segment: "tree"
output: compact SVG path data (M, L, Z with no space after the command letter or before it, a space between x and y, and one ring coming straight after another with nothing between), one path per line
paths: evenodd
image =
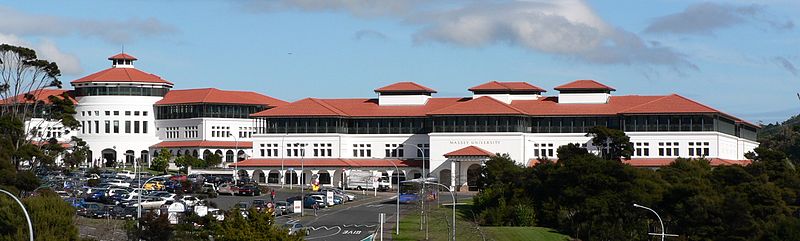
M206 162L205 165L207 167L215 167L222 163L222 156L221 156L217 154L213 154L207 157L205 161Z
M47 120L55 120L60 121L66 118L70 119L74 112L74 108L71 109L71 101L62 101L57 98L47 98L52 101L56 101L47 106L43 100L37 100L35 93L45 88L54 87L61 88L61 83L58 79L61 73L56 63L40 59L32 49L4 44L0 44L0 85L0 99L4 100L0 108L0 114L3 118L0 122L0 128L11 145L6 150L13 154L12 160L18 170L20 161L29 159L22 159L30 156L18 152L30 150L31 135L25 134L24 123L34 117L43 113L41 117ZM62 123L68 128L78 126L77 122L72 119ZM65 94L62 98L66 98Z
M621 130L609 128L602 126L595 126L590 129L586 135L587 137L592 136L592 145L600 149L601 157L608 160L621 160L622 157L629 161L634 149L629 137Z
M39 195L28 198L22 200L31 217L36 240L78 240L78 230L74 223L75 209L69 204L65 202L53 192L48 190L43 190ZM27 240L28 234L27 222L21 208L14 200L4 195L0 199L0 240Z
M63 160L64 164L68 167L73 168L77 166L81 163L85 162L88 157L88 154L90 150L86 142L80 138L73 136L70 143L72 144L68 152L63 154Z
M166 173L168 165L169 165L169 161L172 157L171 153L165 148L163 148L158 152L158 156L152 160L152 162L150 168L152 170L161 172Z
M299 241L303 240L304 233L299 232L292 235L288 234L287 230L274 225L275 220L271 214L264 212L260 212L253 209L248 210L248 217L243 217L238 208L234 208L225 214L224 221L210 225L213 231L215 240L225 241L230 240L262 240L277 241L282 240L293 241L291 240Z

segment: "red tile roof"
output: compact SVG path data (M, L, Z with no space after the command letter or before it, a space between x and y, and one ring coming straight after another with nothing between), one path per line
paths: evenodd
M562 85L555 87L554 89L559 91L564 90L602 90L615 91L615 89L611 87L598 82L594 80L578 80Z
M456 103L469 100L469 98L431 98L424 105L416 106L379 106L377 99L325 99L307 98L298 101L250 115L256 117L287 117L310 116L326 116L349 117L425 117L429 112L449 106Z
M137 58L131 55L125 53L121 53L112 56L107 59L112 60L119 59L126 60L137 60Z
M335 167L339 168L346 167L350 168L369 167L389 167L393 168L396 164L397 167L421 167L421 161L411 160L387 159L354 159L332 158L310 158L300 159L256 158L252 158L241 161L236 164L231 164L231 166L246 167L300 167L301 165L307 167Z
M204 147L227 148L241 148L243 149L252 148L252 142L241 141L237 143L238 142L232 141L163 141L150 147L155 148L177 148L200 147Z
M390 93L407 92L411 92L418 93L416 92L431 93L436 93L437 91L419 84L412 82L399 82L393 84L382 87L374 90L375 92L382 93Z
M469 88L470 91L495 91L518 92L545 92L547 91L537 86L535 86L526 82L505 82L492 81L476 86Z
M483 96L478 98L463 102L457 103L447 107L427 113L430 115L525 115L525 112L510 105L502 102L491 97Z
M724 113L679 95L673 94L662 96L641 96L637 95L619 96L610 96L608 103L600 104L570 104L558 103L558 97L547 97L534 100L515 100L508 104L486 96L475 99L467 98L430 98L424 105L414 106L380 106L377 99L324 99L308 98L250 115L254 117L301 117L305 116L367 117L422 117L430 115L517 115L540 116L611 116L623 114L675 114L698 113L717 113L728 117L738 122L749 124L733 116ZM750 124L757 128L759 126Z
M460 156L469 156L486 157L490 157L495 156L495 154L475 146L469 146L444 154L445 157Z
M5 99L0 100L0 104L23 103L23 102L28 103L32 103L35 101L40 100L47 104L52 104L48 97L51 96L59 96L67 91L69 98L74 104L78 102L70 95L68 90L58 89L41 89L30 92L33 96L32 100L25 100L25 94L22 94Z
M173 83L167 81L156 75L152 74L133 68L113 68L113 67L72 81L73 84L79 83L96 82L135 82L156 83L160 83L172 85Z
M263 105L270 106L278 106L287 104L287 102L254 92L248 91L235 91L221 90L214 88L204 88L200 89L171 90L159 101L155 105L181 104L196 103L210 103L233 104Z

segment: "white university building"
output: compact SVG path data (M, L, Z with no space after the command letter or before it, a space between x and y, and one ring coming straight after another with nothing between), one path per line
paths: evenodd
M175 156L190 155L202 158L212 154L223 156L223 167L239 170L259 183L310 183L313 176L325 186L341 186L351 170L369 170L378 175L397 177L392 181L422 177L423 172L461 191L474 189L480 165L495 154L507 154L520 165L534 165L542 158L556 160L558 146L575 143L595 153L603 149L592 146L586 134L591 127L602 126L623 130L630 137L635 149L632 159L624 161L633 166L651 168L667 165L679 157L709 159L712 165L749 164L743 155L758 146L756 138L758 126L677 94L651 96L633 95L614 96L614 88L592 80L578 80L555 87L556 95L544 95L546 90L526 82L489 82L469 88L473 96L459 97L433 97L437 91L413 82L401 82L375 89L376 98L319 99L307 98L289 103L254 92L207 89L172 90L173 83L133 67L134 57L124 53L110 57L112 67L71 82L75 89L69 92L76 102L81 127L58 139L66 142L73 134L87 141L92 151L89 165L100 165L109 159L128 165L137 159L147 164L159 149L166 148ZM36 135L47 135L47 129L37 130ZM49 90L41 95L64 92Z

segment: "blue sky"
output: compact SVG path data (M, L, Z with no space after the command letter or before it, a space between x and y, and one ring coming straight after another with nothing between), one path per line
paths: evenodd
M207 87L236 90L251 90L289 101L310 97L372 97L375 88L398 81L414 81L439 90L438 96L467 96L469 87L491 80L529 82L556 93L552 87L577 79L594 79L615 87L617 95L634 94L646 95L677 93L750 121L769 123L783 120L800 112L800 69L800 36L795 15L800 17L800 1L782 0L753 1L617 0L598 1L420 0L330 0L216 1L212 0L178 1L139 0L135 1L0 1L0 42L32 47L43 57L57 61L63 72L62 81L67 82L109 67L107 57L120 51L124 44L126 52L138 57L137 68L159 75L175 83L175 89Z

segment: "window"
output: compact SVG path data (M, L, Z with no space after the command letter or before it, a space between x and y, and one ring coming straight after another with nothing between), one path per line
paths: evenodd
M417 153L417 157L424 158L422 157L429 158L430 158L430 144L417 144L417 147L419 147L416 152ZM418 149L422 149L424 152L424 156L422 155L423 153Z
M143 111L142 114L143 116L147 116L148 114L148 112L147 111Z
M105 126L105 133L110 133L111 131L110 121L108 120L107 120L104 122Z
M278 150L278 144L276 143L269 143L265 144L261 144L261 152L262 156L267 157L278 157L280 154Z
M143 133L147 134L148 132L148 121L143 121L142 124L142 133Z
M85 121L81 121L81 128L82 126L81 131L82 132L80 133L85 134L85 132L86 126Z
M125 116L130 116L131 115L131 111L125 111Z
M353 144L353 157L372 157L371 148L371 144Z
M708 156L709 152L709 142L689 142L688 145L689 146L688 151L688 155L691 157L703 157Z
M125 121L125 133L131 133L131 121Z
M100 133L100 127L99 129L100 125L99 120L98 121L94 121L95 129L95 133Z
M679 148L679 143L677 142L659 142L658 145L658 154L659 156L663 156L676 157L680 155Z
M140 111L134 111L134 116L139 116L140 115Z
M93 111L95 112L95 116L99 116L99 114L100 116L99 111Z
M90 111L86 111L88 112L88 116L92 116L92 112Z
M91 134L92 132L92 121L87 121L88 123L88 133Z
M139 133L140 129L140 121L134 121L134 133Z
M286 152L286 156L289 157L298 157L305 156L305 149L304 151L305 144L297 143L289 143L287 146Z
M636 142L635 144L634 142L635 150L634 156L642 157L646 157L649 156L649 143L647 142Z
M119 116L119 111L113 111L114 116Z
M553 143L535 143L533 144L534 150L534 156L538 158L548 158L555 157L554 152L555 148Z
M332 157L332 144L330 143L314 143L313 146L313 156L316 157Z
M111 112L109 111L105 111L105 115L108 116L112 115L111 114Z
M404 144L385 144L385 153L386 157L397 157L401 158L404 157Z
M119 133L119 121L115 120L114 122L113 120L114 128L114 133Z

